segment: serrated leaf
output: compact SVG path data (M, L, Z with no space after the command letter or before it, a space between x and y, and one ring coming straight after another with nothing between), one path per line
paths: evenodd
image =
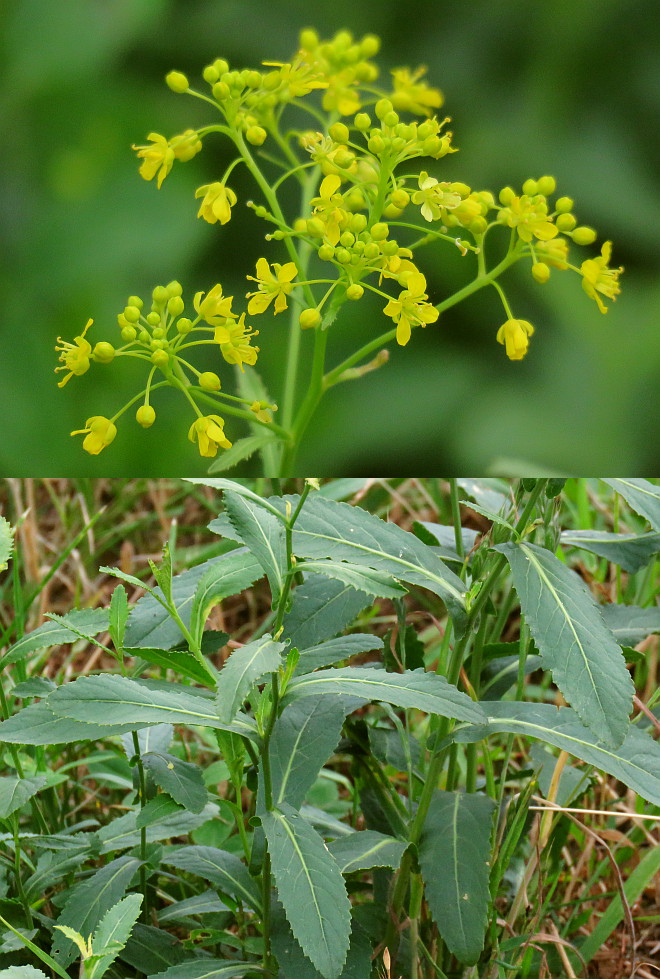
M22 778L13 775L0 778L0 818L6 819L13 813L18 810L45 786L48 780L44 775L27 778Z
M602 480L620 494L634 511L645 517L656 531L660 531L660 487L643 478L612 478Z
M419 670L397 674L367 667L348 667L343 669L329 669L292 679L287 689L284 699L284 704L305 696L319 696L325 693L341 694L367 701L381 701L401 707L410 707L444 716L478 723L485 718L480 706L446 680L443 676Z
M224 556L222 561L211 562L211 566L200 579L192 598L190 616L190 632L197 642L201 642L205 623L212 608L226 598L242 591L263 576L263 569L257 559L246 549L241 548Z
M136 857L123 856L114 860L94 873L91 877L74 885L70 892L56 924L69 926L85 936L92 933L104 914L120 900L141 863ZM75 944L61 934L54 937L52 953L56 960L66 968L76 957Z
M335 750L339 742L345 714L342 704L334 698L305 698L290 704L283 710L274 725L270 745L271 774L273 797L276 806L285 801L296 809L300 808L308 791L314 783L321 768Z
M266 837L273 875L279 896L294 936L305 954L325 979L335 979L342 973L349 945L350 925L350 904L339 868L321 838L293 807L283 803L280 808L262 814L262 824Z
M635 534L613 533L591 530L573 530L561 532L561 543L589 551L617 564L630 573L635 573L647 564L660 549L660 533Z
M330 842L328 848L338 864L342 874L379 867L398 868L402 857L409 844L384 834L371 830L363 830Z
M35 697L44 698L58 686L50 678L38 676L33 676L22 682L17 683L15 687L9 691L9 697L22 699Z
M170 724L158 724L151 727L145 728L137 732L138 744L140 755L149 752L166 752L172 743L175 728ZM128 759L132 758L135 753L134 741L132 735L122 735L121 742Z
M163 862L199 876L216 885L219 889L257 911L261 909L261 898L256 884L239 858L233 854L211 846L190 845L163 857Z
M162 821L177 813L182 813L182 809L168 794L160 793L150 800L142 807L136 817L135 824L137 829L143 828Z
M660 631L660 607L651 607L647 608L617 604L600 605L600 611L607 626L612 632L618 644L634 646L652 634Z
M125 647L124 652L126 656L134 656L154 665L167 669L171 669L185 677L203 686L209 686L209 676L208 672L191 653L167 649L157 649L150 647Z
M4 517L0 516L0 572L6 570L13 551L14 544L13 531L12 527Z
M101 979L129 938L134 925L139 916L143 898L142 894L131 894L121 900L105 914L95 932L92 941L92 947L95 955L102 955L101 959L94 963L85 979Z
M171 967L181 962L185 959L186 952L182 944L176 937L160 929L140 923L136 923L130 938L125 947L120 953L120 958L135 970L143 973L152 974Z
M526 542L514 543L498 544L494 549L504 554L509 562L522 609L545 668L551 670L554 681L581 718L600 739L612 747L620 745L625 737L632 708L633 684L620 648L605 624L595 601L581 578L544 548Z
M284 524L270 513L247 498L226 490L223 497L227 515L240 540L248 547L250 552L259 562L269 581L273 608L277 605L281 594L287 567L287 556Z
M265 674L277 671L282 663L281 654L285 647L284 643L273 641L271 635L267 634L261 638L234 650L224 665L219 677L217 690L216 707L219 719L226 724L230 724L254 683Z
M256 725L252 718L242 715L237 716L231 724L223 724L217 717L214 709L207 699L194 694L191 688L168 683L167 689L153 689L140 682L123 676L108 674L99 674L92 676L83 676L70 683L61 686L48 697L45 703L60 716L84 722L106 718L109 726L127 722L135 728L152 723L163 723L203 725L232 731L251 738L256 738Z
M419 846L419 858L426 895L432 914L442 938L451 952L462 962L468 965L476 964L483 948L486 928L488 924L490 839L495 802L486 796L457 792L444 792L436 791L430 805Z
M123 646L123 642L127 620L128 620L129 610L128 600L125 588L121 585L117 585L113 591L109 609L109 631L115 648L119 649Z
M146 839L148 843L159 842L172 839L189 833L198 828L209 820L218 816L218 806L210 801L200 813L193 813L183 808L173 811L162 808L159 813L152 810L151 817L146 825ZM104 826L97 832L101 853L107 853L140 845L141 837L138 819L148 808L144 810L131 811Z
M443 564L432 549L393 523L388 523L360 508L329 500L317 495L306 501L293 529L293 552L299 557L343 560L389 574L396 579L429 589L444 601L453 620L457 637L461 635L466 625L465 584ZM277 498L277 505L284 507L288 499L295 506L296 497Z
M92 637L108 630L109 614L108 609L96 608L92 609L73 610L59 620L51 620L25 635L8 649L6 654L0 658L0 668L25 659L31 652L52 646L77 642L80 636L65 626L68 621L77 631Z
M12 965L0 971L0 976L4 979L49 979L44 972L32 966L20 966Z
M388 574L342 561L321 560L317 561L306 560L300 564L300 569L306 572L319 573L327 577L338 580L356 589L370 595L378 597L400 598L408 591Z
M158 601L151 595L147 594L138 601L130 613L124 638L125 647L150 647L156 649L168 649L186 641L178 625ZM200 564L174 577L172 584L172 600L184 624L189 628L190 622L192 600L201 579L215 568L219 577L225 574L229 577L238 564L244 565L246 549L238 549ZM253 560L255 579L261 575L260 565Z
M0 723L0 742L29 745L41 745L71 743L104 738L133 730L136 726L134 722L100 724L79 722L68 717L59 716L51 711L47 699L24 708L8 719Z
M197 765L182 760L168 753L148 752L142 755L142 761L157 785L171 796L173 800L193 813L201 813L208 800L208 793L203 781L203 772Z
M461 743L481 740L490 734L499 732L520 734L539 739L563 750L621 781L653 805L660 805L660 744L634 725L630 725L623 743L615 750L599 741L591 730L583 725L575 711L566 707L557 709L553 705L516 702L485 701L480 704L487 716L487 724L455 729L453 739Z
M444 525L426 521L414 521L413 528L416 534L426 543L440 546L439 556L444 560L462 561L456 549L455 528L450 525ZM466 555L472 550L480 531L461 527L461 537L464 551ZM425 531L428 536L428 540L422 535Z
M278 979L321 979L321 975L304 953L292 933L281 904L273 891L272 899L272 925L271 938L273 950L279 965ZM353 916L351 927L350 942L346 960L339 979L364 979L371 973L371 944L367 935Z
M283 637L289 639L292 646L302 649L313 646L332 637L350 625L361 611L372 603L370 596L338 581L328 581L318 576L311 576L293 590L291 610L283 617Z
M262 971L255 963L223 960L208 958L202 959L198 958L182 962L162 972L151 974L147 979L231 979L244 976L246 972Z
M300 650L300 658L294 672L295 676L311 672L318 668L333 665L338 662L349 659L353 656L361 653L376 650L383 651L383 638L368 634L356 633L351 635L337 637L307 648Z

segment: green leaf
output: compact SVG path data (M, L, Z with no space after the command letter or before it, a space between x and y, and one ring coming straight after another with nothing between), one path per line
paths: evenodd
M291 645L302 650L335 636L347 627L351 625L357 615L366 607L372 604L371 598L365 593L354 589L338 581L328 581L319 576L312 576L294 589L291 609L285 616L283 622L283 637L289 638Z
M600 611L607 626L620 644L634 646L653 633L660 632L660 607L651 607L647 608L616 604L600 605Z
M251 501L271 513L278 519L284 521L284 511L274 505L273 500L279 498L264 498L246 486L239 482L223 478L192 477L185 480L195 484L206 485L219 490L233 492ZM215 520L209 524L210 531L215 532Z
M276 806L285 801L296 809L300 808L320 769L335 750L339 742L345 714L344 706L334 698L303 698L290 704L282 711L274 726L270 744L271 773L273 797Z
M0 742L29 745L42 745L81 742L103 738L132 731L137 726L133 721L107 724L84 723L68 717L58 716L48 707L48 699L24 708L5 721L0 723Z
M328 851L322 839L308 823L291 807L284 802L280 808L264 813L261 818L270 856L272 870L278 893L294 936L307 956L325 979L334 979L341 975L349 945L350 925L350 905L339 867Z
M18 684L8 692L10 697L22 699L35 697L44 698L55 689L57 685L50 678L38 676L33 676Z
M269 581L273 608L277 605L280 597L287 568L287 556L284 526L282 522L251 500L230 491L224 491L224 502L227 515L240 540L248 547L250 552L259 562Z
M151 595L147 594L138 601L130 613L124 638L126 647L149 647L157 649L168 649L185 641L178 624L173 620L165 608ZM206 575L216 573L220 579L224 574L228 579L238 566L245 567L247 552L243 549L238 549L202 563L174 577L172 584L172 598L179 615L186 626L190 627L191 605L200 581ZM254 581L262 574L260 566L253 559ZM160 590L156 588L156 593L161 594Z
M153 689L143 683L123 676L108 674L99 674L92 676L84 676L60 687L49 696L45 702L54 713L78 721L102 723L106 717L108 726L127 723L136 728L152 723L162 723L202 725L232 731L251 738L256 738L256 725L253 719L243 715L237 716L231 724L224 724L217 718L215 710L206 698L193 693L194 688L168 684L166 689Z
M340 581L356 589L371 595L379 597L399 598L408 591L392 578L390 574L381 572L344 561L316 560L300 562L300 570L307 572L315 572Z
M0 516L0 572L6 570L10 559L12 555L14 546L13 531L12 527L4 517Z
M212 608L226 598L242 591L263 576L263 569L257 559L246 549L241 548L223 556L221 560L216 559L201 578L192 598L190 617L190 631L196 642L201 642L205 623Z
M95 932L92 941L93 954L102 956L91 968L85 979L100 979L115 959L128 940L134 925L138 918L143 898L142 894L132 894L121 900L105 914Z
M633 510L646 518L656 531L660 531L660 487L643 478L613 478L602 480L622 496Z
M120 953L120 958L135 970L147 974L154 974L181 963L185 958L186 953L182 944L175 936L155 927L136 922L131 936L125 947Z
M0 971L0 976L4 979L49 979L44 972L32 966L20 966L12 965Z
M273 950L279 965L278 979L321 979L321 975L305 955L292 933L281 904L273 891L272 900L272 930L271 937ZM371 974L371 959L372 949L368 936L353 917L351 927L350 944L345 963L339 979L364 979Z
M218 682L216 705L219 719L226 724L230 724L254 683L265 674L277 671L282 663L281 654L285 647L284 643L273 641L271 635L267 634L261 638L234 650L222 669Z
M76 884L69 892L66 902L59 916L57 924L67 926L86 936L92 933L105 913L121 899L141 863L136 857L122 856L112 861L85 880ZM59 932L54 938L52 952L56 960L66 968L76 958L76 946Z
M13 775L0 778L0 818L5 819L19 809L45 786L48 780L44 775L28 778L22 778Z
M182 814L182 809L168 794L160 793L153 798L149 800L143 808L137 813L135 823L136 829L144 828L167 819L175 813Z
M485 718L481 707L447 681L443 676L419 670L396 674L381 669L366 667L348 667L343 669L318 671L292 680L287 689L284 700L285 704L299 698L312 695L317 696L327 693L341 694L367 701L381 701L401 707L410 707L447 717L479 723Z
M160 842L176 838L191 832L218 815L218 806L210 801L199 814L183 809L172 811L171 807L162 807L159 812L154 808L146 826L146 838L148 843ZM101 846L101 853L108 853L131 848L140 845L141 836L138 820L140 816L148 807L143 810L136 810L128 812L102 827L96 834Z
M417 536L426 543L433 545L439 545L438 555L444 560L463 562L456 551L455 530L453 526L424 521L414 521L413 528ZM461 527L461 535L464 551L466 555L472 550L479 535L477 530ZM423 535L424 530L431 538L427 541Z
M109 612L109 630L112 641L116 649L121 649L123 645L124 636L129 613L129 609L128 600L125 588L121 584L116 586L112 594Z
M360 508L329 500L317 495L307 499L293 529L293 552L300 557L343 560L389 574L398 580L426 588L442 598L453 620L457 637L461 636L466 625L465 584L443 564L432 549L393 523L388 523ZM280 507L285 506L288 499L295 506L296 497L275 498Z
M554 681L581 718L599 738L611 747L616 747L622 743L626 733L632 708L633 684L620 648L604 623L598 607L583 580L547 550L527 542L515 543L499 544L493 549L505 554L509 562L521 606L545 668L551 670Z
M510 498L511 491L508 485L502 480L494 478L474 478L458 477L457 482L466 495L496 513L500 511L502 507Z
M65 626L68 622L79 632L92 637L108 630L109 614L107 609L96 608L92 609L73 610L59 620L49 621L24 636L14 644L0 660L0 668L23 660L31 652L52 646L76 642L80 637Z
M477 963L484 945L485 933L488 921L490 839L495 802L485 796L460 792L446 792L436 791L430 805L419 846L419 859L430 909L442 938L453 955L465 964L473 965Z
M262 971L255 963L223 960L208 958L198 958L182 962L169 968L162 972L150 975L148 979L230 979L244 976L247 972Z
M660 549L660 533L635 534L613 533L591 530L573 530L561 532L561 543L589 551L617 564L630 573L635 573L647 564Z
M256 911L261 910L261 898L256 884L239 858L233 854L211 846L189 845L169 854L164 854L162 862L199 876L216 885L220 890Z
M170 724L158 724L137 731L139 755L149 752L166 752L172 743L175 728ZM132 758L136 752L132 735L121 736L122 745L128 759Z
M171 669L185 677L203 686L209 686L209 675L207 671L191 653L167 649L156 649L148 647L124 647L125 656L134 656L154 665L167 669Z
M208 793L203 781L203 772L197 765L182 760L168 753L148 752L142 755L143 763L150 773L157 785L166 792L179 804L194 813L200 813L204 808L208 800Z
M158 912L158 922L163 923L173 920L180 920L195 916L213 913L224 913L228 912L228 906L221 901L214 890L210 889L200 894L196 894L189 898L171 904Z
M271 434L265 432L261 434L248 436L237 441L227 450L222 452L209 468L209 473L227 472L241 462L250 458L256 452L267 447L269 443L275 442Z
M539 739L563 750L621 781L653 805L660 805L660 744L634 725L630 726L623 743L616 749L612 749L598 740L592 731L581 723L575 711L569 708L556 709L553 705L516 702L484 701L481 705L488 717L486 725L454 729L452 737L458 742L480 741L489 734L500 732L520 734Z
M384 834L370 830L363 830L328 843L328 849L333 856L343 874L375 867L389 867L393 869L398 869L402 857L409 844Z
M361 653L376 650L383 651L383 638L368 634L356 633L351 635L337 637L307 648L300 650L300 658L294 672L298 675L311 672L318 668L333 665L338 662L349 659L353 656Z

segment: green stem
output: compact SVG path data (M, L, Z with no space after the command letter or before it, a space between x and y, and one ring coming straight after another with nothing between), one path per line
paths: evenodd
M285 450L282 461L282 476L293 476L296 453L302 437L324 393L324 376L325 356L328 338L328 330L316 329L315 334L315 342L310 380L308 389L294 422L291 441Z
M145 924L149 924L149 914L148 893L146 873L147 847L146 827L142 826L140 830L140 888L143 895L143 902L141 916ZM138 733L132 730L132 737L139 779L140 812L144 809L146 802L146 777L142 761Z

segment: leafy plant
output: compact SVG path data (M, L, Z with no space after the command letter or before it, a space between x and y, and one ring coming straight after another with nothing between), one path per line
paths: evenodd
M101 647L116 668L44 688L26 677L12 691L33 701L12 715L3 689L0 741L15 772L0 779L0 818L5 824L7 897L0 898L0 922L7 930L0 960L8 977L35 977L31 954L63 977L79 952L84 977L140 973L172 979L267 975L290 979L367 979L383 966L394 976L487 977L580 974L598 949L571 913L553 959L538 923L558 883L568 821L593 781L609 777L637 795L637 817L660 810L660 748L655 740L657 687L643 704L629 670L646 669L643 653L620 645L631 630L636 642L658 631L658 561L648 542L660 532L660 489L648 480L607 480L631 508L630 527L620 528L620 504L605 547L639 570L615 581L618 602L602 605L569 562L576 546L598 555L603 543L589 525L561 533L560 510L584 514L584 481L533 479L514 484L464 483L464 498L477 491L482 501L468 503L474 513L488 512L493 521L480 538L461 527L458 480L438 502L452 523L419 522L416 535L361 508L333 500L310 478L298 494L266 496L236 481L197 479L222 493L223 510L209 525L232 548L176 576L169 545L153 570L154 587L121 569L108 609L76 609L17 639L0 662L17 670L41 647L110 635ZM246 642L232 641L221 665L216 655L230 637L209 627L209 613L263 578L271 606ZM123 791L121 814L101 824L66 811L72 769L86 761L93 778ZM647 855L598 925L600 943L657 870L656 851ZM369 616L376 598L395 609L390 633L345 632L362 610ZM427 607L432 627L421 634L406 617L412 599ZM129 603L124 585L145 587L145 597ZM520 621L512 640L510 627L519 604Z

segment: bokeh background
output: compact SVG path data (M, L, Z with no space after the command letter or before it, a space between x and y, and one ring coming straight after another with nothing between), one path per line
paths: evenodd
M0 470L3 475L194 475L207 469L186 437L190 420L175 392L157 402L158 422L146 433L127 416L114 443L99 458L88 457L69 433L92 414L110 414L137 389L130 371L98 367L61 390L56 385L54 344L58 335L72 339L92 315L98 327L95 339L111 335L127 297L178 277L187 296L220 280L229 294L241 295L263 245L264 225L243 207L223 229L196 219L195 187L219 178L227 159L222 142L209 139L194 161L176 167L160 191L139 178L131 143L142 143L152 129L169 135L209 120L202 103L171 93L162 78L173 66L199 80L203 66L221 55L240 68L291 56L302 26L315 26L324 37L341 28L382 36L381 77L400 64L428 64L430 81L442 88L459 152L439 163L437 173L491 190L545 173L557 176L559 192L575 197L578 219L614 242L613 264L626 266L621 298L604 317L582 291L577 276L555 274L547 286L537 286L521 262L503 280L516 314L537 327L530 353L521 364L508 361L494 335L503 318L496 291L486 289L395 350L387 366L356 383L334 388L310 430L297 469L327 475L493 472L652 473L660 461L658 423L660 396L660 277L657 270L660 209L660 4L651 0L322 0L5 0L0 6L0 118L0 231L3 240L0 267ZM337 322L336 357L385 328L378 308L357 304ZM275 392L283 371L285 324L261 318L261 370ZM458 254L426 252L431 297L440 299L463 272ZM237 170L231 181L243 201L255 191ZM252 474L247 462L237 475Z

